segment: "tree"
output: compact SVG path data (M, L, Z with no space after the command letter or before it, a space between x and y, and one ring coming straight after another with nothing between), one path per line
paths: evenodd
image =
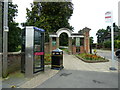
M9 29L8 36L8 50L9 52L13 52L18 51L18 46L21 45L21 40L20 36L21 34L21 30L18 26L18 22L17 24L14 20L17 15L18 12L17 7L18 7L15 3L15 5L11 2L9 2L8 5L9 9L8 10L8 25Z
M104 29L99 29L97 33L96 33L98 41L98 44L104 46L106 48L111 48L111 26L107 26L106 30ZM115 48L120 48L120 28L116 25L114 24L116 23L113 24L114 36Z
M45 34L46 32L46 36L45 39L47 43L49 38L49 33L51 33L55 32L59 29L65 27L63 28L68 28L72 30L73 28L68 22L68 21L72 15L73 11L73 4L70 2L35 2L32 4L31 5L32 10L27 9L29 8L25 9L27 10L27 20L25 24L23 25L30 25L45 29L46 30Z
M103 29L99 29L96 34L97 36L97 41L98 43L102 43L103 42L105 37L108 33L108 30Z
M68 37L67 33L62 33L60 36L60 46L68 46Z
M92 49L93 41L94 43L93 37L90 37L90 53L92 53Z

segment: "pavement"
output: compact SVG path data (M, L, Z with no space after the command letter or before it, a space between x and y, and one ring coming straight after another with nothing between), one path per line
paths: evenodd
M15 85L17 89L18 88L118 88L118 63L119 62L115 61L115 66L117 69L116 71L112 71L108 69L111 67L111 60L108 62L92 63L88 63L84 62L76 57L77 56L72 55L68 55L68 54L64 52L63 62L64 68L63 70L57 70L51 69L51 66L47 66L45 67L45 71L40 73L32 78L25 78L24 75L19 72L14 73L10 75L9 76L7 79L2 80L2 87L5 88L11 88L11 85Z
M19 72L21 71L14 72L16 73L11 73L8 77L2 80L2 88L12 88L10 87L15 86L15 88L34 88L38 85L42 83L51 77L55 75L58 71L59 70L49 69L52 68L48 65L46 66L45 67L45 71L43 72L41 72L33 77L29 78L26 78L23 73Z

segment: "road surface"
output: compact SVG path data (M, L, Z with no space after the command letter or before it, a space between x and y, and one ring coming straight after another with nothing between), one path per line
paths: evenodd
M97 54L106 58L110 60L112 60L112 56L111 51L107 50L97 50ZM114 54L114 60L120 61L119 57L118 59Z

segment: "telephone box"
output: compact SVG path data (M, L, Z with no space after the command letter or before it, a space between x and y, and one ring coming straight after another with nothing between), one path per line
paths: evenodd
M23 38L22 43L22 54L21 67L21 71L25 73L25 76L34 76L32 75L38 72L43 71L44 71L44 34L45 30L43 30L43 29L31 26L28 26L23 30L22 35L22 40Z

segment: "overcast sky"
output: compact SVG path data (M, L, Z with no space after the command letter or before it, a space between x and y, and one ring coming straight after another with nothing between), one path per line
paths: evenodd
M113 22L117 22L115 23L118 24L118 3L120 0L72 0L72 1L74 5L74 9L73 14L70 20L69 19L70 26L71 24L74 28L74 32L78 32L78 30L83 29L85 27L87 27L91 29L90 34L90 36L94 37L94 42L98 41L97 40L96 35L96 33L98 29L102 29L102 28L106 29L107 25L111 25L107 23L105 23L105 12L110 11L114 12L113 13ZM26 21L26 7L30 8L30 2L31 4L33 0L13 0L14 3L18 5L18 16L16 17L16 21L20 23L22 23Z

